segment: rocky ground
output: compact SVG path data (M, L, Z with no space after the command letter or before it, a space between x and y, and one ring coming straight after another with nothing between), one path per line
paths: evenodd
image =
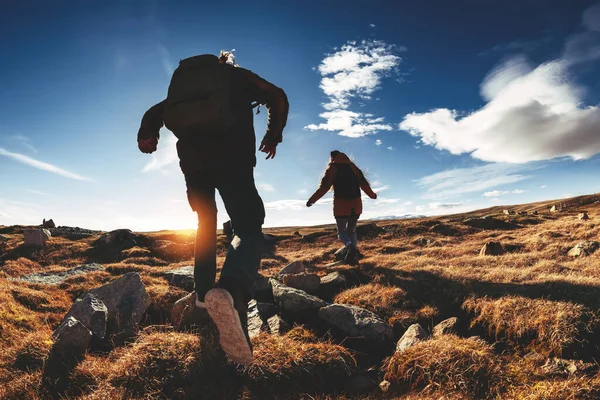
M134 233L125 229L107 233L50 225L42 232L39 227L0 227L0 345L0 399L151 399L272 399L385 398L414 399L600 399L598 364L600 337L600 205L593 195L568 200L524 205L508 209L496 208L460 215L362 224L358 231L363 256L357 268L340 263L339 245L332 226L265 230L264 257L248 315L256 361L246 368L229 363L219 348L215 329L205 312L191 305L193 232ZM228 238L220 234L218 249L219 264L224 260Z

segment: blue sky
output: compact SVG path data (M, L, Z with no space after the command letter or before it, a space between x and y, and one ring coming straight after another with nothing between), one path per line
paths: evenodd
M332 221L330 197L307 210L303 204L316 188L332 149L344 150L366 173L380 197L377 201L365 200L364 218L409 214L438 215L503 204L512 204L598 192L600 102L600 6L591 1L431 1L409 2L383 1L254 1L250 2L116 1L7 1L0 16L0 224L39 224L43 218L53 218L58 224L109 230L123 227L139 230L193 228L196 220L189 207L170 132L163 130L158 152L150 157L137 151L136 134L143 111L165 97L170 75L180 59L193 55L235 49L236 61L284 89L290 100L290 118L275 160L259 158L255 176L267 209L266 226L307 225ZM264 111L254 121L259 141L266 124ZM220 223L227 219L224 211L219 212Z

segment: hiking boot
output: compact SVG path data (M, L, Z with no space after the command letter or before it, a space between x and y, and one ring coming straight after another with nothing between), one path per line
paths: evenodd
M347 250L346 255L344 259L344 262L349 265L357 265L359 260L359 254L358 249L354 246L350 244L346 246Z
M219 338L220 344L223 350L227 355L229 359L243 365L247 365L251 363L253 359L252 348L247 330L247 303L245 308L242 301L238 301L236 304L232 295L228 290L221 288L214 288L207 293L205 297L205 301L208 312L211 318L216 325L219 332Z

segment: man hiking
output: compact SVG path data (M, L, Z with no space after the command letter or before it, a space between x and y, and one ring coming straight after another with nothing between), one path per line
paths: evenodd
M182 60L173 74L166 99L149 109L143 117L138 135L138 147L144 154L156 151L160 131L163 124L178 138L177 147L181 170L184 174L190 206L198 215L198 225L195 244L194 275L196 303L197 307L205 307L218 328L221 346L230 359L244 365L252 362L252 349L247 330L247 306L261 259L263 240L262 227L265 216L264 206L255 185L253 170L256 164L256 142L253 121L253 106L266 105L268 112L268 126L259 148L270 159L275 158L277 145L282 141L282 132L286 124L289 106L286 94L279 88L246 69L235 66L231 53L221 52L220 58L214 55L201 55ZM235 236L231 243L218 282L215 286L217 212L214 190L219 192L231 221Z
M319 187L306 203L307 207L311 207L316 202L333 186L334 192L333 210L337 225L339 239L346 247L345 262L352 265L357 265L359 253L358 251L356 231L357 223L362 211L361 188L371 199L376 199L377 195L371 188L362 171L343 153L335 150L330 153L330 160Z

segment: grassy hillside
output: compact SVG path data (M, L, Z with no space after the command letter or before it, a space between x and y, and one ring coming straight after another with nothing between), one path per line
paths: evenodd
M270 398L527 399L599 399L600 382L596 360L600 354L600 251L576 258L567 254L580 241L600 241L600 206L595 195L510 207L518 214L506 215L501 207L436 218L376 222L379 229L359 238L363 258L358 269L340 265L327 267L339 246L332 226L265 229L279 239L274 253L262 260L260 274L275 278L281 268L293 261L303 261L309 271L322 276L332 271L350 271L360 277L354 286L336 295L333 302L360 306L375 313L393 327L395 345L411 324L419 323L429 334L437 323L454 316L460 321L456 334L444 334L418 343L401 353L356 345L356 341L303 320L282 336L263 333L254 338L255 362L246 369L229 363L218 348L211 323L192 328L174 327L170 317L173 303L187 292L169 285L162 273L192 263L191 252L169 256L157 253L151 244L161 239L183 244L193 243L195 233L166 231L141 234L137 246L118 251L99 251L94 245L100 234L76 240L54 236L42 250L23 247L23 227L0 227L0 233L5 239L5 250L0 253L0 346L0 399L66 398L70 399L225 398L265 399ZM140 274L152 301L136 339L126 344L89 352L68 378L69 385L63 392L51 394L41 383L42 369L52 344L52 332L78 296L132 270ZM101 263L105 269L72 277L54 286L10 280L16 277L38 272L56 272L91 262ZM483 244L500 241L505 253L498 256L479 256ZM226 251L226 238L219 235L218 262L222 264ZM578 213L588 212L590 220L579 220ZM550 212L551 205L562 205L561 212ZM389 388L385 393L377 385L384 380ZM323 234L312 241L302 235ZM358 376L365 379L361 394Z

